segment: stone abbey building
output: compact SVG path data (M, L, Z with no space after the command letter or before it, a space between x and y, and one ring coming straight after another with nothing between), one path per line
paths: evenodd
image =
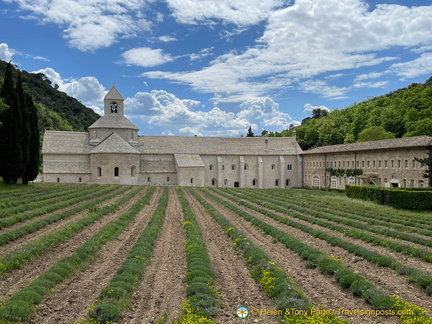
M259 188L324 187L343 188L347 184L360 184L373 183L384 186L398 186L402 187L427 186L427 181L422 176L426 169L413 159L425 157L428 148L432 146L432 137L425 136L319 147L309 151L302 151L294 137L224 137L148 136L138 135L139 129L124 116L124 99L114 86L104 98L104 115L88 128L88 132L46 131L42 148L43 160L43 182L157 185L240 187L254 187ZM362 175L347 175L346 170L362 170ZM330 169L345 170L344 174L331 175Z

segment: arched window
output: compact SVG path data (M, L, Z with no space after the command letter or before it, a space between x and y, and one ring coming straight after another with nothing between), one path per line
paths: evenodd
M286 185L287 187L290 186L290 179L286 179Z
M114 169L114 176L117 177L119 176L119 169L120 168L116 167Z
M244 164L244 170L249 170L249 168L248 164Z
M209 170L214 170L214 168L213 164L210 164L209 166Z
M136 168L137 167L133 166L131 168L131 177L135 177L136 173Z
M279 179L276 179L275 182L275 186L279 186Z
M331 188L337 188L337 178L336 176L332 176L331 179Z
M314 175L312 179L312 187L320 187L320 177L318 175Z
M222 166L222 170L226 169L225 168L223 164Z
M232 164L231 168L233 169L231 170L236 170L236 165L234 164Z
M212 186L215 186L216 184L216 180L214 177L211 181Z
M271 170L275 170L276 169L276 165L274 164L271 165Z
M80 176L78 180L81 184L82 181L82 178Z
M257 182L257 180L255 179L252 180L252 185L255 186L256 186Z
M287 170L292 170L292 164L288 164L287 166Z
M190 181L191 184L193 184L193 178L191 178Z
M147 182L150 182L151 180L151 178L149 177L147 177Z
M227 186L228 184L228 180L226 178L224 181L224 185Z
M60 183L60 178L57 178L57 182Z

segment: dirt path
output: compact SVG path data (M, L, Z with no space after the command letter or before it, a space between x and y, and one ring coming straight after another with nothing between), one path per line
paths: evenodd
M275 227L294 237L302 242L306 242L311 246L330 256L334 256L342 260L344 264L361 275L374 284L383 292L389 295L397 294L404 300L417 305L430 311L432 309L430 301L424 289L420 288L417 284L410 284L406 282L406 277L398 275L394 270L371 263L367 261L354 262L354 255L339 247L332 246L325 241L314 237L302 231L276 221L264 215L253 210L239 205L231 201L232 204L274 227ZM275 213L278 215L284 217L283 214ZM321 230L323 228L316 228Z
M174 188L169 188L169 200L162 231L155 245L151 262L146 269L141 282L139 288L135 290L132 301L132 307L124 313L123 319L120 323L135 324L148 324L155 323L165 312L169 313L167 323L179 317L183 310L181 306L182 300L185 299L185 290L186 286L184 280L186 272L185 239L182 226L183 222L183 216L181 206Z
M242 256L235 251L230 238L226 236L221 228L207 213L202 205L186 190L184 190L189 201L193 212L202 231L203 239L207 246L208 251L213 269L215 273L215 284L222 297L221 303L225 306L220 311L218 323L246 323L245 320L238 318L235 314L237 308L243 306L249 309L255 308L260 309L274 309L275 307L265 293L249 274ZM277 318L269 316L265 318L265 323L278 323ZM252 317L247 319L248 323L256 319Z
M309 269L305 267L306 263L298 254L288 249L282 243L274 243L270 235L265 235L259 230L248 222L222 206L203 195L203 197L228 219L235 226L249 237L252 241L263 249L292 279L307 295L311 300L314 306L317 307L321 305L330 310L342 309L347 310L353 310L358 309L371 311L372 307L362 299L352 295L350 291L342 289L337 283L334 277L322 273L317 269ZM379 317L341 316L341 318L350 320L353 323L374 323L394 323L394 318Z
M98 297L102 289L106 287L124 260L130 250L136 242L149 221L158 205L158 202L163 188L158 188L154 194L149 205L146 205L144 208L117 238L105 244L97 258L88 266L88 268L81 272L70 281L61 285L46 299L39 305L37 310L30 323L38 324L45 323L51 323L72 322L76 319L85 317L87 310L87 306Z
M32 280L51 267L58 259L70 255L75 249L81 245L107 224L115 220L124 212L132 206L138 199L144 195L146 190L142 190L138 194L123 205L115 212L104 216L98 221L90 225L80 232L72 236L68 241L64 242L43 254L43 257L38 258L31 262L25 265L20 269L15 270L2 276L0 282L0 290L2 293L2 299L9 296L26 285Z
M31 241L40 237L50 232L54 231L63 227L71 223L76 222L88 215L87 209L59 221L48 225L36 231L16 240L10 242L4 245L0 246L0 256L4 255L10 252L10 251L18 249L26 245ZM35 221L39 218L46 217L53 214L60 213L75 207L79 203L68 207L27 221L22 223L16 224L8 228L8 229L12 230L28 223ZM127 194L131 190L129 190L121 194L111 198L98 205L100 208ZM14 226L19 225L21 226Z

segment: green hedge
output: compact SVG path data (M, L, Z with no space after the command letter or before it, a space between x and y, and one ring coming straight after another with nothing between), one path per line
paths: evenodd
M432 210L432 191L428 190L421 191L419 190L413 190L394 188L387 188L375 186L346 185L345 192L348 197L371 201L381 204L391 206L399 209L422 210Z

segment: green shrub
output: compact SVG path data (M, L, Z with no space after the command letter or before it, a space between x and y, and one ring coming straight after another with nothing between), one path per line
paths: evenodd
M27 302L33 304L37 304L41 302L42 298L40 294L35 290L28 287L20 291L11 298L11 300L16 301L22 301Z
M188 296L188 297L196 294L200 294L213 295L214 293L214 291L206 284L202 282L192 282L186 289L186 296Z
M353 198L371 201L377 203L391 206L398 209L423 210L432 210L432 190L409 190L406 188L387 188L375 186L369 186L347 185L345 190L348 197Z
M14 300L16 301L11 301L4 306L5 307L0 308L0 318L7 320L13 323L21 323L22 320L30 318L32 312L33 306L31 303L25 301L19 300Z
M100 304L89 313L90 318L92 318L99 322L104 324L113 322L117 321L121 318L122 314L121 310L115 305L110 303L102 303L104 304Z

